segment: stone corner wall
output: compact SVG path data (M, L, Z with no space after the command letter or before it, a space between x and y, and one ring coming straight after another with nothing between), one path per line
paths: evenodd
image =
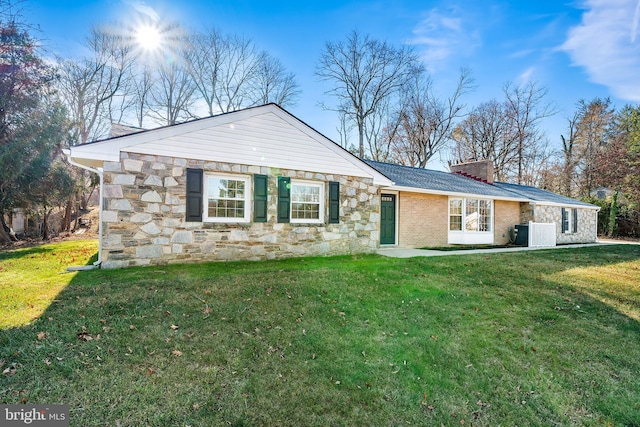
M545 223L556 222L556 244L592 243L597 241L597 211L593 209L581 208L577 208L578 222L578 229L577 233L562 233L562 207L557 206L535 205L532 210L532 221Z
M102 268L118 268L131 266L214 261L247 260L263 260L301 256L332 255L375 252L379 245L379 192L372 179L256 166L127 153L123 153L119 162L104 162L104 188ZM238 174L244 176L262 174L269 176L268 211L268 223L230 223L186 222L186 168L199 168L212 173ZM323 182L340 181L340 223L328 224L325 214L325 224L296 224L276 222L277 204L277 176ZM326 188L325 199L329 196Z

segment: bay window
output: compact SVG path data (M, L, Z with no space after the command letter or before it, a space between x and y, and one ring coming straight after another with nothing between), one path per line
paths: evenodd
M493 204L492 200L468 198L449 198L449 243L480 243L493 242L492 226L493 222ZM488 236L481 238L466 238L462 236L482 235Z

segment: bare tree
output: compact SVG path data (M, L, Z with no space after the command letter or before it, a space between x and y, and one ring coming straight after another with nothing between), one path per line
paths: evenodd
M113 102L121 90L132 66L131 47L119 36L106 27L93 27L86 41L86 45L89 49L89 56L78 60L68 59L60 59L58 68L59 76L58 84L60 96L69 109L73 126L73 130L77 143L82 144L105 135L108 131L110 112L115 106Z
M417 70L421 70L416 54L409 47L395 48L387 43L372 39L353 30L343 42L327 42L316 67L316 74L321 80L330 82L335 86L326 93L337 98L337 106L324 108L335 111L346 117L356 125L359 139L358 152L360 157L365 157L365 140L367 119L379 109L383 101L397 92Z
M491 100L476 107L455 129L452 136L454 143L454 158L459 161L489 159L493 161L495 179L499 181L507 181L516 158L515 154L516 148L513 140L508 137L508 123L506 116L504 103L496 100Z
M552 105L546 101L548 90L534 82L530 82L522 86L518 86L508 83L504 86L505 104L511 135L517 146L516 156L517 160L517 183L521 185L524 181L525 167L527 160L535 157L534 153L540 153L543 149L539 146L545 143L544 136L539 126L542 119L554 115L555 111Z
M367 142L367 150L372 160L383 162L387 162L391 160L393 149L392 150L394 139L391 135L393 129L397 129L397 122L392 119L390 103L390 99L386 99L381 102L379 108L367 117L365 121L365 138Z
M294 73L288 73L280 61L266 52L263 52L260 56L254 79L253 104L260 104L275 103L283 107L294 106L300 93L299 87L296 81Z
M195 33L189 39L189 45L185 56L195 88L207 105L209 115L236 110L253 103L251 99L252 84L258 71L260 56L257 52L254 44L251 40L236 36L227 36L215 29L211 29L204 33Z
M137 69L131 80L131 94L133 101L131 106L135 116L137 126L140 128L144 128L144 122L149 113L151 100L151 92L155 84L155 77L152 70L149 65L144 65Z
M353 145L349 143L349 137L353 129L353 125L344 114L339 114L339 124L336 128L340 139L338 144L352 153L356 153L357 149Z
M578 153L576 153L578 134L578 123L579 115L576 111L572 117L567 119L568 132L568 136L561 135L562 145L562 158L563 162L562 167L562 182L560 187L563 195L572 196L573 190L573 186L575 179L575 172L577 164Z
M406 158L411 160L411 165L424 168L429 160L447 144L450 139L456 120L462 117L465 105L460 103L460 97L471 89L473 81L469 70L462 69L460 74L457 85L452 95L444 101L434 94L431 78L423 73L415 74L404 88L401 94L401 105L397 117L399 128L397 139L401 140L401 150L412 152Z
M190 36L186 57L189 71L197 92L206 105L209 115L272 102L285 106L293 105L299 93L298 86L292 73L287 73L280 61L266 52L259 52L253 42L249 39L232 35L226 35L214 28L202 33L194 33Z
M187 43L187 37L182 37L177 42L173 60L160 63L155 70L154 82L149 91L149 114L151 118L164 125L172 125L195 117L193 110L195 99L194 95L197 89L195 82L192 78L185 60Z

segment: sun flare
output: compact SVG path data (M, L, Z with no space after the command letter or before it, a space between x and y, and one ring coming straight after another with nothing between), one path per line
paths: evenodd
M142 25L137 28L135 36L136 41L139 46L145 50L149 51L153 51L157 50L160 46L162 37L160 32L158 28L154 26L148 25Z

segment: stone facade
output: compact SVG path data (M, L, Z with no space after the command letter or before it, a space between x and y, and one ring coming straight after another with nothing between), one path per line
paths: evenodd
M521 209L521 223L526 224L530 221L542 223L556 223L556 243L561 244L584 243L592 243L597 241L597 210L593 209L581 208L577 208L578 222L577 233L570 232L568 233L562 233L562 207L537 204L533 205L523 203Z
M221 260L259 260L302 256L331 255L374 252L379 246L379 191L370 178L324 174L310 171L293 170L128 153L122 152L120 162L104 162L104 192L102 268L115 268L139 265L154 265ZM232 223L186 222L186 168L202 168L205 174L211 172L248 176L259 174L268 175L268 221L264 223ZM277 176L323 182L336 181L340 183L340 223L330 225L325 214L325 224L277 223Z

